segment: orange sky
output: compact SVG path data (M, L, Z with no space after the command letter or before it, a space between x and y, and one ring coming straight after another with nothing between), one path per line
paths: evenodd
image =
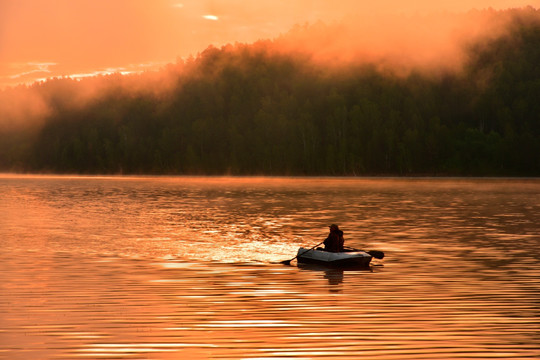
M384 14L406 14L410 15L444 11L459 12L490 7L500 9L530 5L537 6L529 0L421 0L410 3L399 0L379 0L375 1L353 0L0 0L0 87L57 76L86 76L98 73L139 71L145 68L154 68L160 64L175 62L177 57L184 57L202 50L210 44L221 45L237 41L248 42L274 37L289 30L293 25L307 22L340 20L352 14L373 19Z

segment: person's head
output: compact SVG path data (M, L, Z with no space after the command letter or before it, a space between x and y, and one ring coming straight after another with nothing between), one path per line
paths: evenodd
M339 230L339 229L338 225L334 224L333 224L329 226L331 232L332 231Z

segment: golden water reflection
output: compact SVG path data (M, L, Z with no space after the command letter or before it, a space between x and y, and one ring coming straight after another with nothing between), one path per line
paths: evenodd
M540 357L540 343L538 338L540 278L538 224L540 183L516 181L515 186L489 181L453 182L368 181L328 180L318 182L290 179L265 183L262 179L221 182L217 179L104 179L58 178L0 179L0 207L5 215L0 220L0 292L0 358L11 359L208 359L348 358L353 359L528 359ZM384 250L387 257L368 270L343 270L274 264L294 256L298 246L316 243L334 219L341 219L349 245Z

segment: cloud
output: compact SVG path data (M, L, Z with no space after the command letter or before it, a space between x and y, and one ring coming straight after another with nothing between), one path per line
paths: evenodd
M11 66L15 68L25 69L21 72L17 73L7 76L7 78L12 79L17 79L21 78L38 73L51 73L50 67L58 64L51 62L42 62L44 63L36 62L31 62L24 64L16 64Z
M207 20L210 20L215 21L219 20L219 17L215 15L203 15L202 17Z

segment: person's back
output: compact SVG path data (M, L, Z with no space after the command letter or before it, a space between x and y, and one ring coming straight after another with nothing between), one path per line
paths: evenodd
M324 242L325 247L324 250L331 252L342 252L344 244L343 231L339 230L338 226L333 223L330 227L330 232L327 238Z

